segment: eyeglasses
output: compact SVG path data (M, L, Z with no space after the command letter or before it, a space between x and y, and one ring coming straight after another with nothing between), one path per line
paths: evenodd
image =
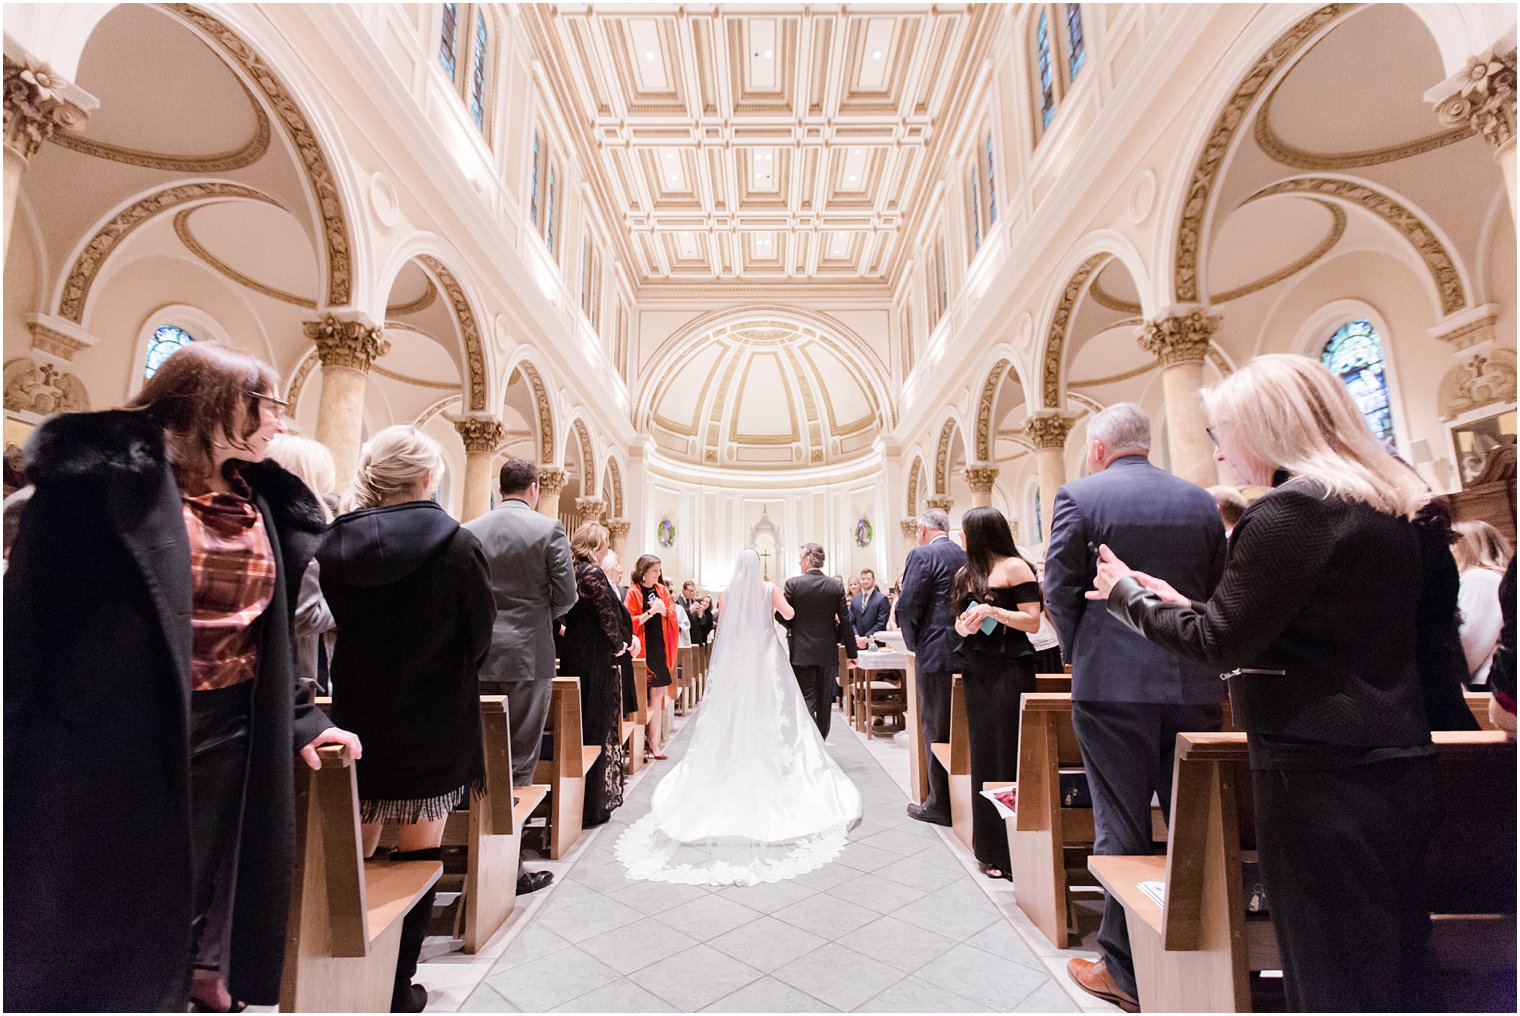
M1219 446L1219 441L1212 427L1205 427L1205 431L1211 441L1216 448Z
M275 396L267 394L245 390L245 393L255 399L262 401L271 403L283 409L289 409L289 403Z

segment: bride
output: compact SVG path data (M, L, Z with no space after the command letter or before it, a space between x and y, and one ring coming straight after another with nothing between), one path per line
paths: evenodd
M779 589L761 580L760 560L752 549L741 552L731 584L720 603L719 626L711 664L712 687L693 723L690 746L681 760L653 791L651 811L625 831L614 849L631 878L690 884L749 884L778 881L816 869L834 858L844 848L847 831L859 822L863 811L860 792L829 755L799 690L788 657L772 623L773 611L790 620L794 611Z

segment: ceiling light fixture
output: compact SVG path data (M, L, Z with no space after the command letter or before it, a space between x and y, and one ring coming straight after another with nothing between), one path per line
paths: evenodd
M872 52L872 60L882 60L882 51L877 50Z
M769 60L773 58L773 51L768 49L764 53L764 59Z

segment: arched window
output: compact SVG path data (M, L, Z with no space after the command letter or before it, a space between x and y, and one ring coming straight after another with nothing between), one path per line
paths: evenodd
M1042 9L1039 14L1035 34L1035 43L1040 103L1040 113L1041 129L1048 128L1054 115L1056 102L1047 13Z
M1085 61L1085 44L1080 3L1066 3L1065 10L1067 27L1068 47L1069 80L1074 82Z
M489 52L489 42L484 14L477 10L475 25L475 35L470 84L469 109L477 128L484 129L486 79L487 59Z
M442 8L442 22L440 34L438 55L440 63L449 80L456 80L457 64L456 52L458 39L458 3L443 3Z
M195 340L192 336L181 328L171 325L166 325L156 328L148 345L145 359L144 380L152 377L170 355Z
M1365 320L1356 320L1344 324L1334 333L1321 352L1322 363L1345 384L1375 437L1390 449L1394 449L1394 434L1384 356L1380 337L1371 323Z

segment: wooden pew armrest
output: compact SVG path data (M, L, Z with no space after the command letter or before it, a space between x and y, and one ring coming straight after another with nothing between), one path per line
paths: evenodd
M944 742L931 743L931 753L933 757L948 774L952 771L951 764L951 744Z
M1140 882L1151 881L1166 882L1166 858L1162 856L1132 855L1090 856L1087 866L1108 893L1122 904L1130 921L1141 920L1160 936L1162 929L1163 911L1139 886Z
M585 776L596 762L602 752L602 747L599 745L584 745L582 748L581 775Z
M513 820L512 829L514 834L520 834L529 817L549 793L550 787L540 784L535 784L530 786L514 788L513 793L516 802L513 807Z
M369 942L373 943L393 924L402 920L423 895L441 876L444 867L437 861L369 861L364 864L367 926Z

